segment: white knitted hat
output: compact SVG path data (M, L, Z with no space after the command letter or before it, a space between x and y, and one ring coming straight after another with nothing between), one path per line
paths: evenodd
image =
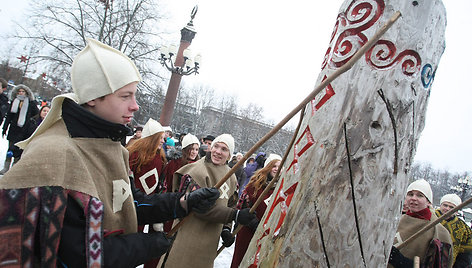
M264 163L264 167L266 167L271 161L276 160L282 160L282 157L280 155L274 154L270 154L268 158L266 159Z
M79 100L78 104L82 104L100 97L113 93L117 90L133 82L141 82L141 77L134 63L122 52L91 38L87 38L87 45L74 59L71 69L71 77L72 87Z
M182 140L182 149L187 147L188 146L192 144L198 144L196 145L200 146L200 143L197 137L189 133L187 134L186 134Z
M173 132L171 127L169 126L163 126L163 129L166 131Z
M142 133L142 138L145 138L160 132L164 132L165 131L161 124L155 120L151 118L150 118L146 124L144 125Z
M232 157L235 145L234 140L234 138L229 134L221 134L213 140L211 144L211 148L217 143L219 142L224 143L228 146L230 152L229 153L228 160Z
M20 148L24 149L34 137L44 132L62 117L62 106L64 99L69 99L79 104L82 104L94 99L113 93L117 90L133 82L141 82L141 77L134 63L125 55L121 52L93 39L87 38L87 45L74 59L71 70L71 80L74 93L70 93L59 95L53 98L50 111L44 120L32 135L27 139L16 144Z
M409 185L407 189L407 193L413 190L419 191L419 192L423 193L430 203L432 203L433 198L433 194L429 183L425 180L424 179L420 179L413 182Z
M458 195L454 194L446 194L441 198L440 203L441 205L444 202L449 202L455 205L456 206L460 205L462 202L461 198Z

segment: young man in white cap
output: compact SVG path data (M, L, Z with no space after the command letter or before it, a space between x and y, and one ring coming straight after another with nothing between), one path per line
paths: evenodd
M215 206L206 213L196 213L189 218L178 231L177 236L172 246L167 260L165 264L166 268L198 267L201 268L212 268L214 260L216 256L220 234L222 233L224 224L230 224L233 220L244 225L248 225L257 220L255 214L249 213L249 209L238 210L233 207L237 201L236 184L236 179L234 173L220 188L220 196ZM211 187L217 184L220 180L230 170L227 164L234 150L234 140L232 136L228 134L222 134L214 139L211 144L210 153L203 158L194 163L184 166L175 172L173 183L173 190L187 191L204 187ZM185 259L181 257L183 253L187 254Z
M457 212L452 215L447 219L440 222L449 232L451 236L453 244L453 249L454 257L453 255L454 268L465 267L469 267L472 263L472 230L464 221L457 217ZM440 203L440 208L435 211L436 215L439 217L441 216L462 203L461 199L458 195L454 194L446 194L441 198Z
M134 64L123 53L93 39L87 39L87 46L75 57L71 70L71 80L74 93L57 96L53 101L50 113L30 138L17 145L25 149L22 160L10 169L0 181L0 242L2 249L0 264L31 267L134 267L163 254L170 244L163 233L146 234L137 232L138 225L165 221L172 218L185 216L188 211L207 211L219 196L218 191L205 188L184 197L181 193L147 196L136 190L129 177L128 152L119 142L130 130L125 125L131 121L134 112L138 110L135 98L137 83L142 79Z
M388 262L390 267L413 267L413 260L415 256L420 257L421 267L433 267L432 264L439 262L442 264L448 264L447 267L452 267L452 243L450 235L442 225L438 224L433 227L399 250L396 247L424 227L437 218L431 211L429 207L433 199L433 194L429 183L423 179L412 182L407 189L406 202L409 210L401 217Z

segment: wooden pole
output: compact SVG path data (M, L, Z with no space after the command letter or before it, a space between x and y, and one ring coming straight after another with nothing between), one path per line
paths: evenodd
M413 268L420 268L420 258L417 256L415 256L414 259L414 263Z
M395 248L400 249L402 248L422 234L433 227L437 224L441 222L441 221L449 218L456 212L472 202L472 197L471 197L464 202L452 209L438 218L434 221L431 222L427 225L411 236Z
M286 150L279 166L277 172L275 176L269 183L253 205L252 206L249 212L252 213L254 212L260 203L261 203L268 192L278 181L279 179L281 170L287 158L291 148L295 142L302 123L304 115L305 107L304 107L301 112L299 121L293 136ZM234 236L242 229L242 225L238 225L236 229L232 231L232 237L236 237ZM225 247L223 244L219 249L218 249L216 257L217 256L222 252Z
M221 187L236 171L255 151L274 135L296 114L300 111L326 87L342 74L350 69L383 35L396 21L402 14L397 10L391 17L375 34L375 35L358 50L347 63L343 65L323 81L301 102L286 116L254 145L250 149L243 157L240 161L238 161L218 183L213 187L217 188ZM181 220L167 235L171 236L180 228L191 213L187 217Z

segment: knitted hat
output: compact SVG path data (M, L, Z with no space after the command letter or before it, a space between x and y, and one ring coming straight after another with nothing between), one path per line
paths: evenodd
M74 93L78 96L79 104L83 104L91 100L113 93L117 90L133 82L141 82L141 77L134 63L122 52L91 38L87 38L87 45L74 59L71 69L71 80Z
M189 133L187 135L186 134L182 140L182 148L186 148L188 146L192 144L198 144L196 145L200 146L200 143L197 137Z
M282 160L281 156L276 154L269 154L269 157L265 160L264 165L265 168L271 161L276 160Z
M433 194L429 183L425 180L424 179L420 179L413 182L409 185L407 189L407 193L413 190L419 191L419 192L423 193L430 203L432 203L433 198Z
M164 130L160 123L155 120L151 118L150 118L146 124L144 125L142 133L142 138L145 138L160 132L164 132Z
M229 153L228 160L230 159L233 153L235 145L234 142L234 138L229 134L221 134L213 140L211 144L211 148L217 143L222 142L220 143L224 143L228 146L229 150Z
M458 195L454 194L446 194L441 198L440 203L441 205L444 202L449 202L455 205L456 206L460 205L462 202L461 198Z

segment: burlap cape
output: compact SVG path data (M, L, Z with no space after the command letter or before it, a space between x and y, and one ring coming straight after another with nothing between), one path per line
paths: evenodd
M406 257L413 260L415 256L420 257L420 263L425 260L430 242L434 239L439 239L442 243L446 243L450 245L450 249L449 254L450 258L448 267L452 267L452 241L449 232L440 224L438 224L431 228L401 249L400 252ZM404 241L428 224L432 221L436 220L438 218L433 214L430 221L422 219L415 218L405 214L401 217L395 237L394 242L394 246L396 246ZM388 267L392 267L390 264Z
M204 268L211 268L215 259L220 235L224 223L231 221L230 217L232 209L228 208L228 202L229 198L236 190L237 181L234 173L220 189L220 198L216 201L216 205L208 213L190 216L178 231L177 236L174 242L165 266L167 268L195 267ZM179 176L189 174L195 183L202 187L212 187L231 169L226 165L217 166L207 161L204 158L194 163L186 165L181 168L174 173L173 189L178 189L178 184Z
M58 186L87 194L102 201L104 206L104 214L103 227L105 231L122 230L126 233L135 233L137 229L137 218L128 175L128 152L120 143L104 138L71 138L62 119L31 140L25 149L21 160L6 173L0 181L0 189L11 189L28 188L42 186ZM113 201L117 196L123 199L116 203L114 213Z

